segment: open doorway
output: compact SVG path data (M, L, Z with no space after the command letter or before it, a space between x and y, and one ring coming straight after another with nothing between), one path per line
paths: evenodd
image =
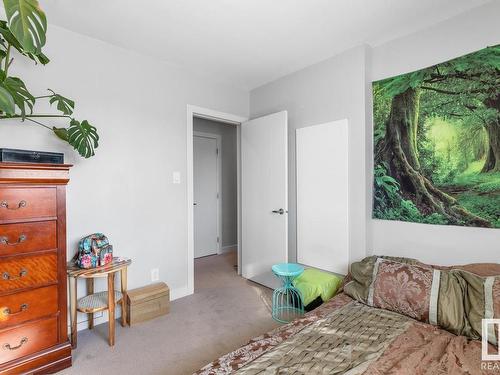
M220 277L224 274L230 276L237 273L238 258L237 254L238 226L237 141L237 126L210 119L193 117L193 206L195 275L195 291L199 289L200 285L206 285L208 280L216 268Z
M237 191L237 128L233 125L212 120L194 117L193 122L193 164L194 254L195 258L232 252L237 253L238 228Z
M287 148L288 144L287 127L287 111L282 111L250 120L237 116L199 107L187 105L187 206L188 218L187 243L188 287L185 295L194 293L194 203L193 170L193 123L196 117L235 126L237 130L237 241L237 274L247 279L271 288L276 286L277 280L272 274L271 268L273 264L288 262L287 242L288 238L288 182L287 173L288 165Z
M240 255L241 249L239 245L240 233L240 178L239 174L240 160L239 140L240 124L247 119L198 107L188 106L188 270L188 286L192 294L200 283L195 281L195 272L197 281L213 271L217 267L218 272L223 271L237 275L240 274Z

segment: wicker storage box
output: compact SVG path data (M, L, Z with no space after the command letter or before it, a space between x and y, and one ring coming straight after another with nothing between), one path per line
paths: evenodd
M152 319L159 316L167 314L169 311L169 287L164 283L157 283L128 291L127 293L128 323L131 327L134 324Z

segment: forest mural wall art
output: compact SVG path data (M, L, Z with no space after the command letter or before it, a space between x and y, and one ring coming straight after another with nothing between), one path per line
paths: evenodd
M373 82L374 122L374 190L373 217L378 219L408 221L421 223L500 228L500 45L496 45L428 68L379 81Z

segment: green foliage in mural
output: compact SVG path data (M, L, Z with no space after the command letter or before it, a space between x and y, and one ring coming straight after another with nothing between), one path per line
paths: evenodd
M500 228L500 46L497 45L424 69L373 83L375 165L373 218L408 221L423 223L492 227Z

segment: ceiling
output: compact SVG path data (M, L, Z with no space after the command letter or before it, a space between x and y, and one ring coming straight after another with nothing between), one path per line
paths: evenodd
M326 59L349 48L364 43L374 46L429 26L485 3L490 0L39 0L47 15L49 23L117 45L137 51L212 77L244 89L252 89L307 66Z

